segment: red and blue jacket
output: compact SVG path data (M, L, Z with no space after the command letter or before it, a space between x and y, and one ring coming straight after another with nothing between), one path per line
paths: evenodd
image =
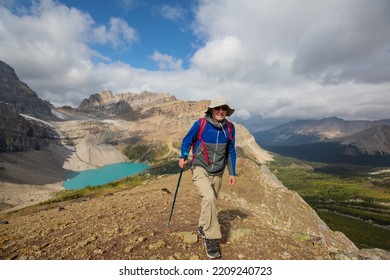
M195 122L182 141L181 152L181 157L183 158L189 155L189 151L193 146L192 165L195 166L199 166L205 169L210 174L216 175L224 173L225 166L227 166L229 174L235 176L236 174L236 162L235 139L235 126L231 123L231 129L228 128L227 121L219 122L213 122L208 114L204 117L207 121L203 131L200 137L198 135L201 125L201 119ZM207 156L205 154L204 150L206 148ZM229 135L229 131L230 129L230 138Z

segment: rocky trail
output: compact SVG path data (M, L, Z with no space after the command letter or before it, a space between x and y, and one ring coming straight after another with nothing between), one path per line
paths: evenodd
M0 259L29 259L48 260L58 259L127 260L160 260L175 259L186 260L207 259L203 241L196 231L199 212L199 198L196 190L191 181L191 173L188 169L183 174L170 227L167 226L178 175L168 175L131 189L109 192L99 197L87 198L53 204L34 206L13 212L0 214ZM219 215L224 238L219 242L223 259L248 259L365 259L369 258L390 259L388 252L381 250L359 250L343 234L330 231L309 206L295 193L288 190L267 170L247 160L240 159L238 166L238 181L235 187L228 186L225 180L218 203Z

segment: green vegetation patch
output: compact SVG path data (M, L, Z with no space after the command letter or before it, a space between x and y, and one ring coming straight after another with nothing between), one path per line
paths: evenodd
M381 248L386 250L390 250L390 245L389 230L384 229L370 224L366 222L353 218L344 216L334 213L326 211L319 211L318 214L323 221L333 230L343 232L359 249L366 248Z
M173 158L178 156L169 150L169 148L165 146L155 145L129 145L124 149L124 154L128 157L130 161L139 162L147 162L157 164Z
M342 165L338 166L319 163L309 163L298 160L286 158L278 155L274 157L277 160L269 165L271 169L287 188L297 191L303 198L321 200L333 200L342 201L356 199L363 199L368 201L377 200L390 202L390 194L387 189L376 186L368 179L367 174L371 169L358 166L354 170L354 166L348 165Z
M269 167L286 187L297 192L323 219L331 229L341 231L360 248L382 248L388 250L390 241L390 230L373 225L372 223L384 226L390 226L390 192L386 184L378 184L377 181L384 182L388 177L388 173L372 174L373 168L365 166L356 166L349 164L329 164L314 162L307 162L302 160L276 155L274 157L275 161L270 163Z
M388 226L386 225L390 225L390 215L387 213L377 213L382 210L379 210L374 208L369 210L355 208L353 207L348 207L331 204L332 205L326 205L316 204L316 209L327 209L331 211L346 215L352 216L363 220L366 221L372 221L378 224ZM390 231L389 234L390 236Z

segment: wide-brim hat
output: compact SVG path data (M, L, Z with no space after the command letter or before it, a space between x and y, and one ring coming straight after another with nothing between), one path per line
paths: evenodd
M216 98L212 100L211 100L210 104L205 112L205 113L209 113L210 111L210 109L222 106L227 106L227 116L231 116L235 110L235 109L230 107L224 98L218 97L220 98Z

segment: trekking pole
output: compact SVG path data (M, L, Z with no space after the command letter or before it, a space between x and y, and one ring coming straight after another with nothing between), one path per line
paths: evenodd
M169 220L167 224L168 228L170 225L171 219L173 214L175 202L176 200L176 198L178 191L181 179L184 168L181 168L178 181L175 192L172 204ZM184 160L188 159L186 158L188 157L184 157Z

